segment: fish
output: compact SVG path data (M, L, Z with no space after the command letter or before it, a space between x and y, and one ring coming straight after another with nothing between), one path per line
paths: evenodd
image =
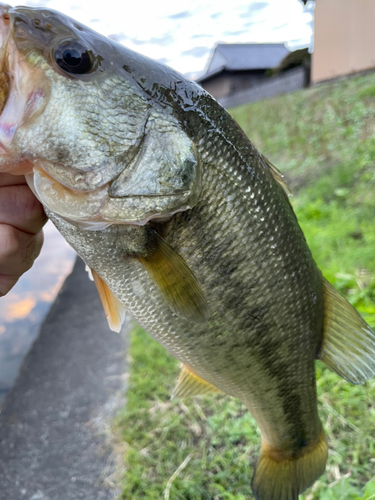
M96 284L110 328L118 332L127 312L183 364L172 397L179 398L218 391L240 399L254 417L261 432L261 445L255 472L249 483L256 500L294 500L324 472L329 449L318 413L314 363L317 358L347 381L358 385L375 376L375 333L354 309L324 278L314 261L292 207L282 174L257 150L231 116L196 83L168 67L132 51L60 13L45 8L13 7L0 5L0 171L25 175L31 189L42 203L49 218L85 262Z

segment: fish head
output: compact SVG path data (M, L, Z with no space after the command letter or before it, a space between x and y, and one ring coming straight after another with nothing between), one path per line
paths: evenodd
M152 219L164 219L175 213L192 207L197 203L200 192L200 168L196 147L168 106L163 106L142 88L141 81L152 87L155 73L166 71L162 65L155 70L155 62L133 52L64 15L49 9L22 7L13 8L0 4L0 111L0 171L26 175L29 184L46 209L86 229L99 229L111 224L130 224L143 225Z

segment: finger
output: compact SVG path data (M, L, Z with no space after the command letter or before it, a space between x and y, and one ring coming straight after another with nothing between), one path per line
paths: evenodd
M4 275L0 274L0 298L4 296L14 287L17 282L19 278L18 276L12 276Z
M22 232L11 226L0 224L0 239L1 243L0 248L0 296L5 295L14 285L17 281L19 277L31 267L34 261L39 254L43 243L43 232L34 235Z
M0 187L3 186L9 186L23 184L27 184L26 181L25 177L21 175L13 175L6 173L0 173Z
M47 219L42 206L31 191L27 185L0 186L0 224L4 224L11 225L20 230L28 233L35 234L39 232L47 221Z
M0 164L0 172L4 172L16 175L24 175L28 173L32 172L33 166L33 165L30 161L26 160L21 160L23 161L10 161L6 163Z

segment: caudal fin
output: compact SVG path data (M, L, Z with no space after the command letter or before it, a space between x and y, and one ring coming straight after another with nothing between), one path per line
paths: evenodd
M256 500L298 500L298 496L311 485L324 473L328 454L328 449L323 430L316 441L297 451L280 451L267 444L262 443L261 452L252 481L252 488L254 496Z

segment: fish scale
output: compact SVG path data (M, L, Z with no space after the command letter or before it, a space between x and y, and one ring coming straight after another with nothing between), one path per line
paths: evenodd
M215 184L215 190L210 196L209 192L204 192L203 198L207 201L207 205L202 209L203 213L197 214L197 218L205 222L205 227L200 228L192 224L195 232L205 235L204 241L201 244L192 237L191 254L190 254L185 242L184 257L200 278L201 283L205 288L203 270L195 267L193 263L196 249L200 247L205 248L205 254L208 260L211 261L210 249L208 245L211 238L221 243L212 247L212 253L217 255L216 262L220 263L227 260L226 249L222 247L222 243L225 239L226 235L225 230L228 230L230 235L238 234L236 223L240 226L243 233L250 222L246 218L246 212L251 211L254 206L260 206L263 201L261 195L257 198L253 198L252 207L247 207L241 202L242 208L228 206L219 218L215 211L215 199L219 198L218 193L232 192L233 199L238 199L238 195L233 191L235 184L234 180L239 176L234 174L231 180L227 172L226 165L222 164L223 175L216 176L215 170L207 169L208 172L216 178L230 179L228 183L223 182L220 190ZM267 300L261 290L254 289L254 276L248 274L248 270L244 270L248 276L241 274L237 276L233 275L229 276L231 284L235 279L241 286L242 295L247 303L246 311L251 310L257 302L256 297L260 296L259 300L262 305L265 312L270 313L268 305L271 301L271 297ZM231 330L236 332L236 335L231 336L226 350L233 353L233 343L238 342L240 351L248 341L251 345L251 334L249 330L253 321L248 322L248 315L247 311L244 318L240 317L235 324L229 322ZM250 378L248 374L242 370L241 363L242 359L246 360L246 369L252 357L247 348L246 353L240 357L232 356L236 360L231 370L240 375L242 379L240 382L246 386L239 398L245 400L244 394L249 390L247 380ZM247 248L247 252L251 254L252 268L255 269L257 261L262 263L264 252L264 245L258 244L258 251L253 254L252 251L251 240L248 248L246 243L240 249ZM189 215L181 214L173 224L168 233L173 235L173 240L169 241L175 249L180 247L177 237L178 233L178 219L185 219ZM228 298L226 302L226 311L233 311L233 306L229 307L232 302L226 281L227 275L222 277L222 285L218 293ZM219 274L217 268L213 268L211 271L215 281L214 286L206 285L206 288L213 288L217 290L218 286L217 282ZM242 262L245 256L234 253L234 249L230 248L233 262ZM211 163L217 165L216 158L206 154L206 161L208 165ZM314 406L316 398L314 383L311 397ZM192 367L199 373L202 373L197 361ZM211 338L208 338L208 351L213 349ZM209 176L204 183L205 186L211 186L211 179ZM238 304L234 303L234 315L238 315ZM246 277L250 282L250 293L247 295L247 286ZM217 381L207 378L206 373L204 377L218 387ZM297 328L305 329L305 319ZM233 389L229 389L224 387L225 392L233 393ZM234 217L230 215L232 210L237 208ZM185 227L189 227L185 220L180 223ZM240 321L244 322L245 328L238 326ZM257 185L254 185L252 190L257 193ZM215 238L215 232L220 234L220 239ZM191 239L185 234L184 234L184 241ZM268 211L268 216L272 219L273 213ZM229 289L232 290L236 288L236 283ZM306 395L305 391L306 387L302 387L302 392ZM274 210L278 210L278 205L274 206ZM221 298L221 303L225 303L225 299ZM207 213L204 213L204 208L208 208ZM307 312L304 309L302 313L303 315ZM251 230L247 234L254 234ZM207 227L210 227L210 232L207 231ZM209 147L204 150L209 152ZM263 214L267 211L263 208ZM293 300L293 305L295 308L295 301ZM279 317L279 323L283 317ZM200 343L200 350L202 347L202 343ZM258 400L257 396L253 400ZM306 413L310 413L309 408ZM226 195L225 200L229 199ZM236 268L235 263L232 267ZM208 302L211 304L210 297ZM218 335L217 330L214 334ZM244 340L241 342L241 336ZM310 376L310 380L314 378ZM255 379L255 386L257 382Z
M224 259L219 258L223 250L221 242L226 237L221 220L225 221L230 237L234 234L235 230L227 213L228 209L224 211L222 219L217 218L210 202L209 192L205 193L205 198L209 200L206 206L198 207L190 213L183 213L170 224L169 233L174 235L170 242L176 250L180 251L180 246L184 248L183 256L196 274L200 277L200 281L204 289L212 287L205 285L206 279L215 281L213 288L225 297L220 299L220 304L226 302L226 315L231 317L227 324L222 320L220 327L210 328L208 332L206 327L194 326L194 331L189 323L184 328L180 318L177 332L175 327L171 330L162 328L164 321L171 314L166 305L157 313L157 318L152 318L146 297L143 311L138 309L138 304L134 305L133 301L128 302L128 297L133 298L129 291L132 287L131 283L127 285L125 292L114 288L109 277L102 275L125 306L131 310L138 321L182 361L187 363L201 376L226 392L237 396L246 401L249 397L248 379L252 378L254 387L264 381L260 366L257 371L258 377L254 380L252 374L245 371L251 363L252 356L250 327L254 322L253 318L249 323L247 311L257 305L257 300L261 303L264 310L268 310L266 298L262 292L254 289L254 276L249 275L251 293L246 294L247 286L245 275L232 276L231 281L236 280L241 285L242 295L247 303L246 313L242 315L233 324L233 317L238 315L237 304L231 298L231 291L235 290L236 283L228 289L226 282L227 275L218 278L217 268ZM207 364L215 345L213 338L217 341L220 337L226 340L227 345L224 357L228 356L227 350L230 354L229 366L223 366L221 358L215 371L225 371L226 379L223 384L219 378L213 378L202 368ZM197 212L195 216L197 221L208 221L209 226L212 218L211 231L208 235L205 227L200 228L193 223L194 233L205 235L202 243L197 239L186 234L188 225L184 219L193 217L193 211ZM195 262L195 257L199 248L214 265L209 274L206 269L199 269L199 263ZM259 244L256 253L252 255L252 268L256 267L256 258L262 259L264 251ZM100 264L92 260L86 255L82 255L85 261L94 269L98 269L103 266L102 257ZM213 305L219 301L217 296L212 298L206 291L211 310L220 309ZM182 219L181 225L183 236L183 244L179 245L178 236L179 219ZM216 245L210 245L210 240L216 231L220 231L221 239L215 239ZM234 263L241 262L242 258L229 248ZM142 286L149 290L153 285L147 282L148 278L145 274L146 283L142 282ZM237 334L229 336L223 334L225 329L229 329ZM179 348L175 350L174 342L178 331ZM194 341L199 336L199 347L194 350ZM138 282L141 278L139 271L133 274ZM207 354L202 353L203 347L202 340L207 346ZM185 345L186 353L180 344L185 336ZM315 405L315 387L313 386L312 400ZM228 376L235 379L232 383L228 383ZM211 252L216 255L216 259L209 258ZM203 185L210 185L210 177ZM280 415L277 415L276 422L280 423ZM211 370L216 368L210 360ZM123 274L128 276L128 271L122 270ZM218 291L218 279L222 287ZM225 189L230 190L230 185L225 185ZM305 394L305 386L300 388ZM227 368L233 373L228 375ZM259 400L256 394L253 400ZM242 210L245 218L246 210ZM306 412L311 415L309 408ZM187 246L187 241L192 243ZM271 406L276 406L274 401ZM215 193L210 195L216 197ZM220 340L219 346L223 344ZM189 344L190 339L193 344ZM242 322L243 327L239 326Z

